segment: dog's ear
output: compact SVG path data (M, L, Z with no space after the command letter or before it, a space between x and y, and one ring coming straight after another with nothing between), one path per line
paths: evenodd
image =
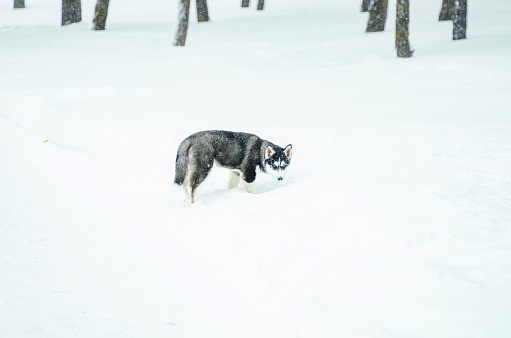
M270 158L275 152L273 148L269 145L266 147L265 154L265 158Z
M287 158L291 158L292 154L292 146L290 143L284 150L284 152Z

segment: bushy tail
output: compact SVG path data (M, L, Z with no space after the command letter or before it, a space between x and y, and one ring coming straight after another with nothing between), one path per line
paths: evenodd
M188 140L184 140L179 146L176 158L175 169L175 175L174 184L181 185L184 183L186 175L189 159L188 155L192 143Z

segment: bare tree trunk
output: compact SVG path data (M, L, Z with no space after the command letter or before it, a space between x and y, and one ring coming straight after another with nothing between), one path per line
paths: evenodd
M196 0L197 14L198 22L205 22L209 21L209 17L207 4L207 0Z
M179 5L179 9L178 20L179 22L177 31L175 36L174 45L177 46L185 46L186 36L187 38L187 33L189 18L190 4L190 0L180 0Z
M82 20L81 11L81 0L62 0L62 26L67 25L74 23L79 22Z
M396 38L395 45L397 52L397 56L404 58L411 57L414 52L410 50L409 39L409 0L397 0L396 7Z
M361 12L368 12L368 11L370 0L363 0L362 3L361 8Z
M93 29L96 30L104 30L106 25L106 21L108 12L109 2L111 0L97 0L97 2L95 8L95 13L93 21Z
M242 0L241 6L242 8L247 7L249 7L249 0Z
M257 10L264 10L264 0L259 0L258 3Z
M388 0L370 0L368 8L370 14L366 30L366 32L375 32L384 31L386 19L387 14Z
M25 8L25 0L14 0L14 6L15 10L17 8Z
M453 15L453 40L466 39L467 19L467 0L458 0L454 2Z
M454 0L443 0L441 10L439 16L439 21L447 21L452 20L452 13L454 5Z

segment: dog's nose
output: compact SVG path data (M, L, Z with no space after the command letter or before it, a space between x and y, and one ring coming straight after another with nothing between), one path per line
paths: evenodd
M283 180L283 177L278 177L278 180L281 181Z

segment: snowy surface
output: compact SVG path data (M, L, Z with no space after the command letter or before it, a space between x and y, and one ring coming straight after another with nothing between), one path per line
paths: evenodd
M395 1L390 0L387 27L384 33L364 34L367 14L358 13L361 0L268 0L265 12L240 8L239 1L209 0L211 22L196 24L194 9L186 48L173 48L177 0L112 1L106 32L90 31L94 0L82 0L84 22L60 28L60 0L27 0L27 9L11 10L12 0L0 3L0 337L191 337L195 338L300 337L487 337L511 337L511 41L510 2L506 0L469 0L468 40L451 42L452 23L437 21L441 0L411 1L410 41L415 53L412 59L397 59L394 50ZM293 161L285 181L278 183L264 175L257 178L258 194L226 189L228 173L218 168L211 176L198 203L186 207L172 195L173 164L178 143L189 134L206 128L251 132L282 146L293 143Z

